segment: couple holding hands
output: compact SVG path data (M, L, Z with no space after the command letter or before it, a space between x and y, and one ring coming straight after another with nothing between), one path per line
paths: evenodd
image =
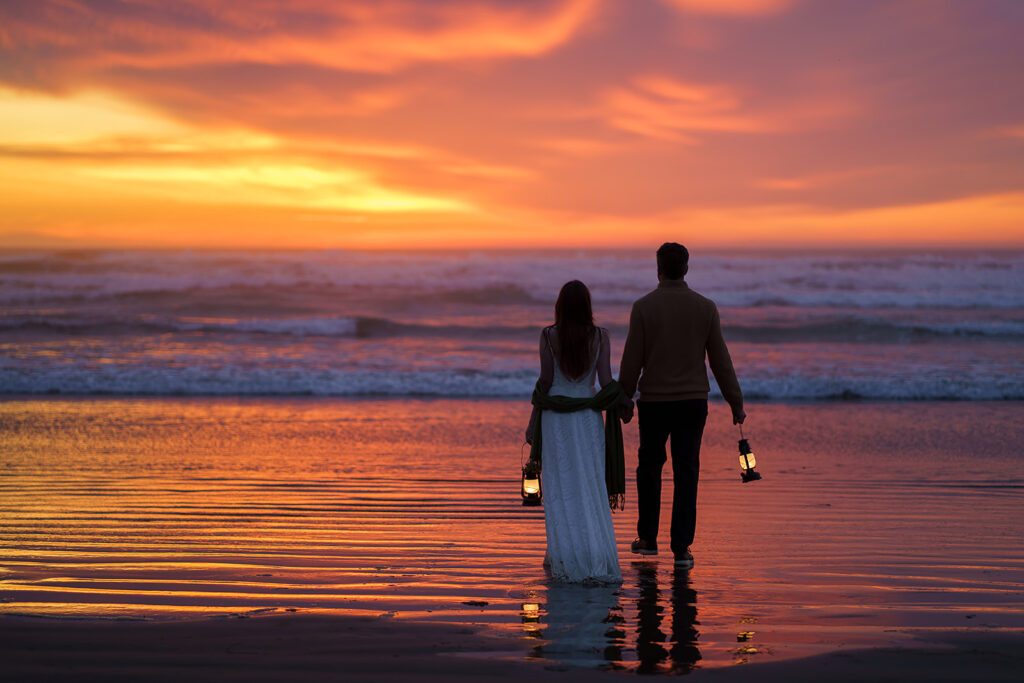
M722 333L717 306L685 284L689 256L682 244L664 243L657 251L658 287L633 304L617 383L611 378L609 332L594 325L589 289L576 279L563 285L555 305L555 324L543 329L540 339L540 376L533 398L533 411L526 433L532 459L543 463L546 542L545 567L554 580L574 582L618 582L621 578L610 508L621 507L624 493L624 470L620 421L630 423L635 409L632 397L639 387L637 408L640 440L637 465L638 522L632 553L658 555L657 539L661 502L661 472L666 459L666 442L670 440L674 486L670 543L677 567L691 568L694 561L689 548L694 539L700 446L708 409L709 386L705 357L732 412L735 425L745 421L742 395ZM601 387L595 394L595 378ZM603 422L599 410L607 411Z

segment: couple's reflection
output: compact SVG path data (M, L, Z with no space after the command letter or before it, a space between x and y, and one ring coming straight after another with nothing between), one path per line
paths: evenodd
M534 648L533 656L558 661L567 666L602 666L610 668L629 668L630 650L635 650L638 673L687 673L702 659L697 645L696 594L690 583L688 570L660 566L653 562L635 562L631 565L635 573L627 572L623 586L592 586L551 583L544 595L537 595L537 603L523 603L521 615L526 635L543 639L544 643ZM659 584L659 570L666 585Z
M543 605L544 614L539 617L539 624L534 623L534 604L523 603L522 620L528 636L542 638L544 643L533 648L533 656L557 661L567 666L582 667L598 666L621 659L621 647L625 634L618 628L622 619L620 603L620 586L589 585L550 583L547 589Z
M670 577L670 594L671 614L669 622L665 623L665 604L658 576L659 566L652 562L635 562L633 565L637 572L637 596L636 649L639 673L686 673L692 670L701 657L697 643L698 635L697 626L696 592L690 584L689 570L678 568L662 568Z

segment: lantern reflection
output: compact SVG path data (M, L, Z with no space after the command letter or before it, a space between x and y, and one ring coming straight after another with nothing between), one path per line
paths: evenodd
M542 637L542 632L539 625L540 619L540 604L536 603L522 603L520 613L524 635L529 638L534 638L538 639Z

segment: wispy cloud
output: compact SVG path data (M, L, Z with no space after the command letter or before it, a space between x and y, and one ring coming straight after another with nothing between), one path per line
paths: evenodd
M150 0L0 1L0 240L17 233L108 243L382 246L396 239L407 245L629 243L660 239L687 224L726 241L737 235L752 243L909 240L1001 239L1011 225L1024 226L1024 209L1015 198L1024 184L1024 93L1001 85L1020 81L1024 63L1006 57L1018 47L1020 33L1002 3L965 3L923 21L916 3L829 3L800 0L350 0L185 0L161 3Z
M665 0L668 4L686 12L704 14L734 16L761 16L781 12L790 8L795 4L795 0Z
M894 180L898 174L910 172L907 167L892 165L859 167L800 176L756 178L753 182L753 186L764 189L788 192L821 188L865 177L884 175L892 176Z
M994 133L998 136L1015 138L1024 140L1024 122L1023 124L998 128Z
M568 137L554 137L534 140L532 144L537 147L573 157L589 157L605 155L613 151L622 149L622 145L604 140L592 138Z
M790 246L813 243L847 245L884 244L905 246L918 245L975 246L987 243L1006 244L1019 243L1021 219L1024 214L1024 191L961 197L940 201L867 207L844 210L796 204L765 205L742 208L727 207L679 210L677 219L702 228L719 237L719 243L743 244L744 240Z
M193 0L166 5L159 3L134 3L127 0L58 2L39 1L8 8L1 45L12 52L34 52L42 58L51 56L51 68L78 73L119 68L157 69L212 64L303 64L363 72L390 72L419 63L538 56L561 45L572 38L596 12L597 0L553 0L549 2L510 5L496 2L416 2L409 0L348 0L344 2L261 0L246 3Z
M693 132L763 132L771 129L770 123L743 113L741 100L732 88L727 86L685 82L662 75L646 75L634 79L630 86L608 89L602 97L603 116L611 126L640 135L688 143L696 142Z

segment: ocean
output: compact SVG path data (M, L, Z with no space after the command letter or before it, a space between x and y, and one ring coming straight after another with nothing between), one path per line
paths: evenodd
M660 673L796 658L841 650L905 647L921 638L968 633L986 641L1020 633L1024 624L1024 482L1018 468L1024 376L1024 253L693 253L689 283L717 302L744 393L750 398L746 425L764 480L740 483L736 430L722 401L712 401L703 441L695 569L675 572L670 554L640 559L628 550L635 531L635 422L626 426L627 510L613 515L623 580L622 586L565 586L545 580L543 508L521 506L519 480L540 327L551 322L554 298L564 281L579 277L592 289L597 322L610 329L616 366L632 301L657 284L652 252L453 252L449 253L61 251L0 253L0 620L16 633L27 618L177 620L317 614L452 624L502 637L500 657L527 658L550 666L585 666ZM673 479L666 467L660 542L667 547Z
M631 302L657 285L652 251L431 252L267 251L0 251L0 394L32 394L188 396L527 397L537 376L537 330L552 321L554 300L562 283L579 278L592 289L596 322L611 331L614 367L625 336ZM695 252L691 256L690 286L716 301L745 395L754 400L1024 400L1024 253L1016 251L902 252Z

